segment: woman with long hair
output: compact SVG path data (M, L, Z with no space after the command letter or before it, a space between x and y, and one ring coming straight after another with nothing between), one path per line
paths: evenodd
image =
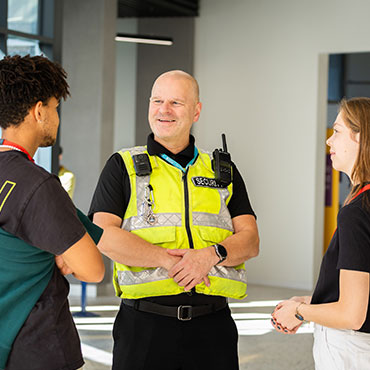
M279 332L290 334L295 333L304 320L315 322L313 354L316 370L359 370L370 369L370 324L369 293L370 253L370 98L355 98L342 100L337 118L333 126L334 133L327 141L330 151L333 168L348 175L352 184L352 189L337 217L337 227L322 261L320 274L312 297L294 297L279 304L272 314L272 323Z

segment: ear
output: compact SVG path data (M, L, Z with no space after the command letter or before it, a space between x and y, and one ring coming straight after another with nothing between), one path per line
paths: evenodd
M202 103L200 102L199 101L196 105L195 114L194 113L194 118L193 122L197 122L199 120L200 114L202 107Z
M42 120L43 114L43 103L40 101L39 101L31 108L31 112L30 112L33 116L33 117L39 124Z

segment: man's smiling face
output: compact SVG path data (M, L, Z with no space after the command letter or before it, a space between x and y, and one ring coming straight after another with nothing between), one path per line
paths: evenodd
M198 120L200 112L200 104L197 100L196 94L194 90L194 86L189 79L177 74L168 73L159 77L154 84L150 100L148 117L151 129L154 134L155 140L165 146L178 145L184 141L188 141L192 124Z

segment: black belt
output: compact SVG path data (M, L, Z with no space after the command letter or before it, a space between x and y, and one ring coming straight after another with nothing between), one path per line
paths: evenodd
M130 306L139 311L141 311L176 318L182 321L188 321L193 318L216 312L226 307L227 305L227 300L218 303L205 305L193 306L189 305L171 306L162 305L155 303L143 300L137 299L122 299L122 303L126 305Z

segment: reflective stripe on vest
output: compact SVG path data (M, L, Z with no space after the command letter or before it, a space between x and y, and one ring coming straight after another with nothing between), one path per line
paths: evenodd
M156 268L154 269L144 270L135 272L130 270L124 271L117 271L119 285L132 285L153 282L159 280L163 280L168 279L168 272L163 268ZM230 267L220 266L214 266L210 271L208 275L213 276L244 282L246 281L246 271L242 269L238 270Z
M190 179L195 176L211 179L215 179L211 166L211 155L201 151L196 161L188 170L189 204L189 209L184 208L184 186L181 171L157 156L149 156L153 171L149 176L136 176L133 164L132 156L136 154L147 153L145 147L138 147L120 151L130 178L131 190L131 197L123 221L122 228L135 234L153 244L166 248L189 248L189 241L185 226L185 213L189 211L190 229L195 249L202 248L221 242L233 233L233 227L227 204L231 197L232 191L232 184L227 188L214 188L195 186ZM114 283L117 295L123 298L139 298L152 296L175 295L185 291L168 276L168 272L163 268L150 268L132 267L121 264L114 263ZM243 264L235 267L214 266L208 275L212 286L208 287L203 283L199 284L194 289L199 293L237 298L245 298L246 286L246 273ZM142 214L142 205L145 198L145 190L149 183L153 187L155 223L149 225L146 219Z

